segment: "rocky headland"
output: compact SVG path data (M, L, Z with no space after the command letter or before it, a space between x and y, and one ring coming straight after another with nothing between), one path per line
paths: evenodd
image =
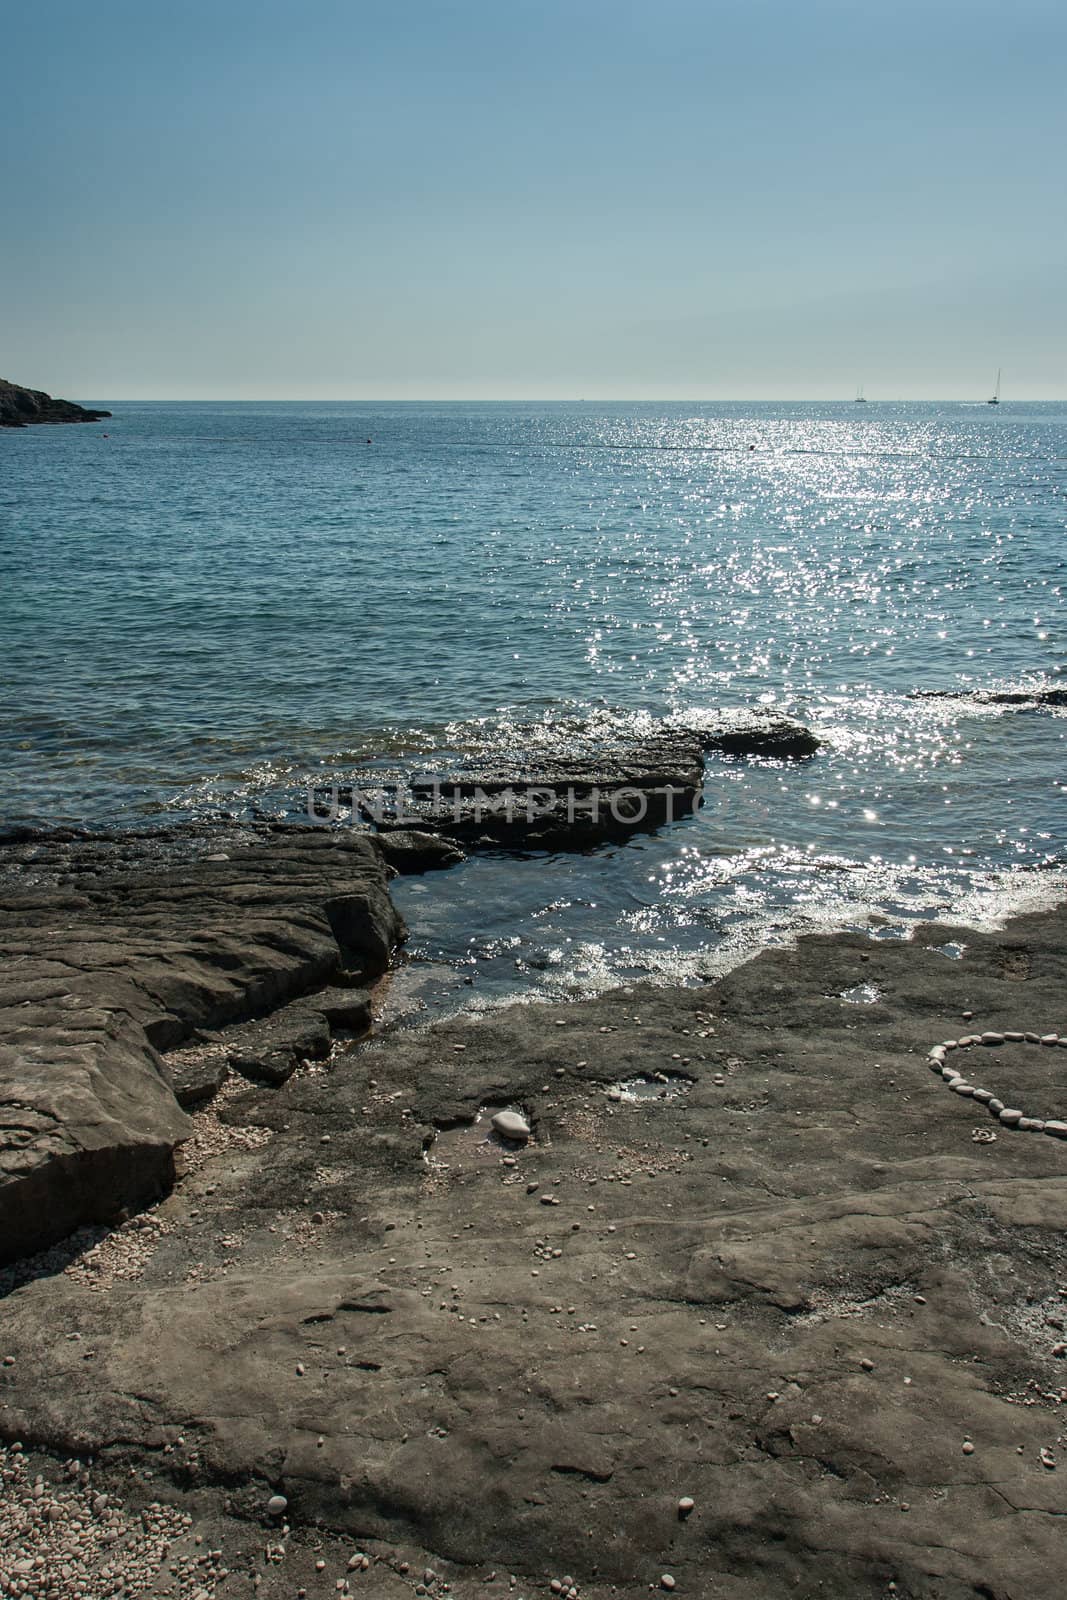
M378 994L403 929L387 893L392 870L448 864L449 840L282 828L140 841L26 837L1 851L0 1185L0 1593L47 1596L472 1596L592 1600L670 1590L716 1600L1031 1600L1060 1595L1067 1437L1067 1108L1067 923L1061 911L1029 915L997 933L925 925L907 942L825 935L766 952L716 982L693 988L628 987L572 1006L522 1005L406 1030L377 1029Z
M0 427L15 428L37 423L50 424L97 421L112 416L110 411L88 409L67 400L56 399L44 392L26 388L0 378Z

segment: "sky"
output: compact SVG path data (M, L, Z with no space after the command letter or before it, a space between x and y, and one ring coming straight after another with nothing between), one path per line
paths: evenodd
M1058 0L588 0L184 0L172 6L147 0L0 0L0 94L7 128L0 153L0 375L76 399L837 398L986 398L1001 366L1005 399L1067 397L1067 8Z

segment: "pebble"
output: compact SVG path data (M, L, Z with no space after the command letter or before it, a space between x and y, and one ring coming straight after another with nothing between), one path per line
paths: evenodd
M1043 1133L1056 1138L1067 1139L1067 1120L1031 1118L1020 1109L1005 1106L1004 1102L989 1091L972 1085L953 1067L944 1064L944 1054L947 1050L966 1048L979 1044L989 1046L1022 1042L1050 1046L1059 1045L1067 1047L1067 1037L1051 1032L1042 1035L1032 1031L1006 1030L1002 1032L988 1030L979 1035L964 1035L955 1040L947 1040L929 1049L926 1059L932 1070L940 1072L942 1078L954 1092L987 1105L991 1114L1004 1125L1024 1132ZM972 1138L980 1139L980 1130L973 1130ZM964 1019L970 1019L971 1012L963 1012Z
M860 1366L863 1370L869 1372L874 1370L875 1364L871 1359L866 1357L861 1359Z
M975 1447L972 1441L968 1440L965 1440L962 1445L962 1452L966 1455L970 1455L974 1453Z
M676 1581L672 1574L664 1573L660 1579L660 1584L661 1588L667 1591L671 1591L675 1589L676 1585Z
M685 1496L679 1499L677 1508L680 1516L685 1517L691 1514L695 1507L695 1502L693 1498L689 1496Z
M266 1509L268 1515L275 1516L280 1516L287 1510L288 1502L285 1496L279 1494L271 1497L267 1502Z
M1043 1466L1049 1470L1056 1470L1056 1461L1051 1451L1044 1447L1039 1453L1039 1458Z
M525 1118L518 1113L505 1110L495 1113L491 1120L491 1125L496 1132L506 1138L516 1142L525 1142L531 1137L531 1129Z

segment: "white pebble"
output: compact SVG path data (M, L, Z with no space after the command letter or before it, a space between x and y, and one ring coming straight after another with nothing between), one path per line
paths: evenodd
M518 1113L505 1110L494 1114L491 1120L491 1124L494 1130L503 1137L518 1142L525 1142L530 1138L531 1130L526 1120Z

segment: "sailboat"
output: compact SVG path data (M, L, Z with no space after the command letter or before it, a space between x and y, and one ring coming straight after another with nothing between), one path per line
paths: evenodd
M991 405L999 405L1000 401L1001 375L1001 369L998 367L997 372L994 394L987 403Z
M866 403L866 399L863 390L862 384L858 389L855 403L859 404Z

